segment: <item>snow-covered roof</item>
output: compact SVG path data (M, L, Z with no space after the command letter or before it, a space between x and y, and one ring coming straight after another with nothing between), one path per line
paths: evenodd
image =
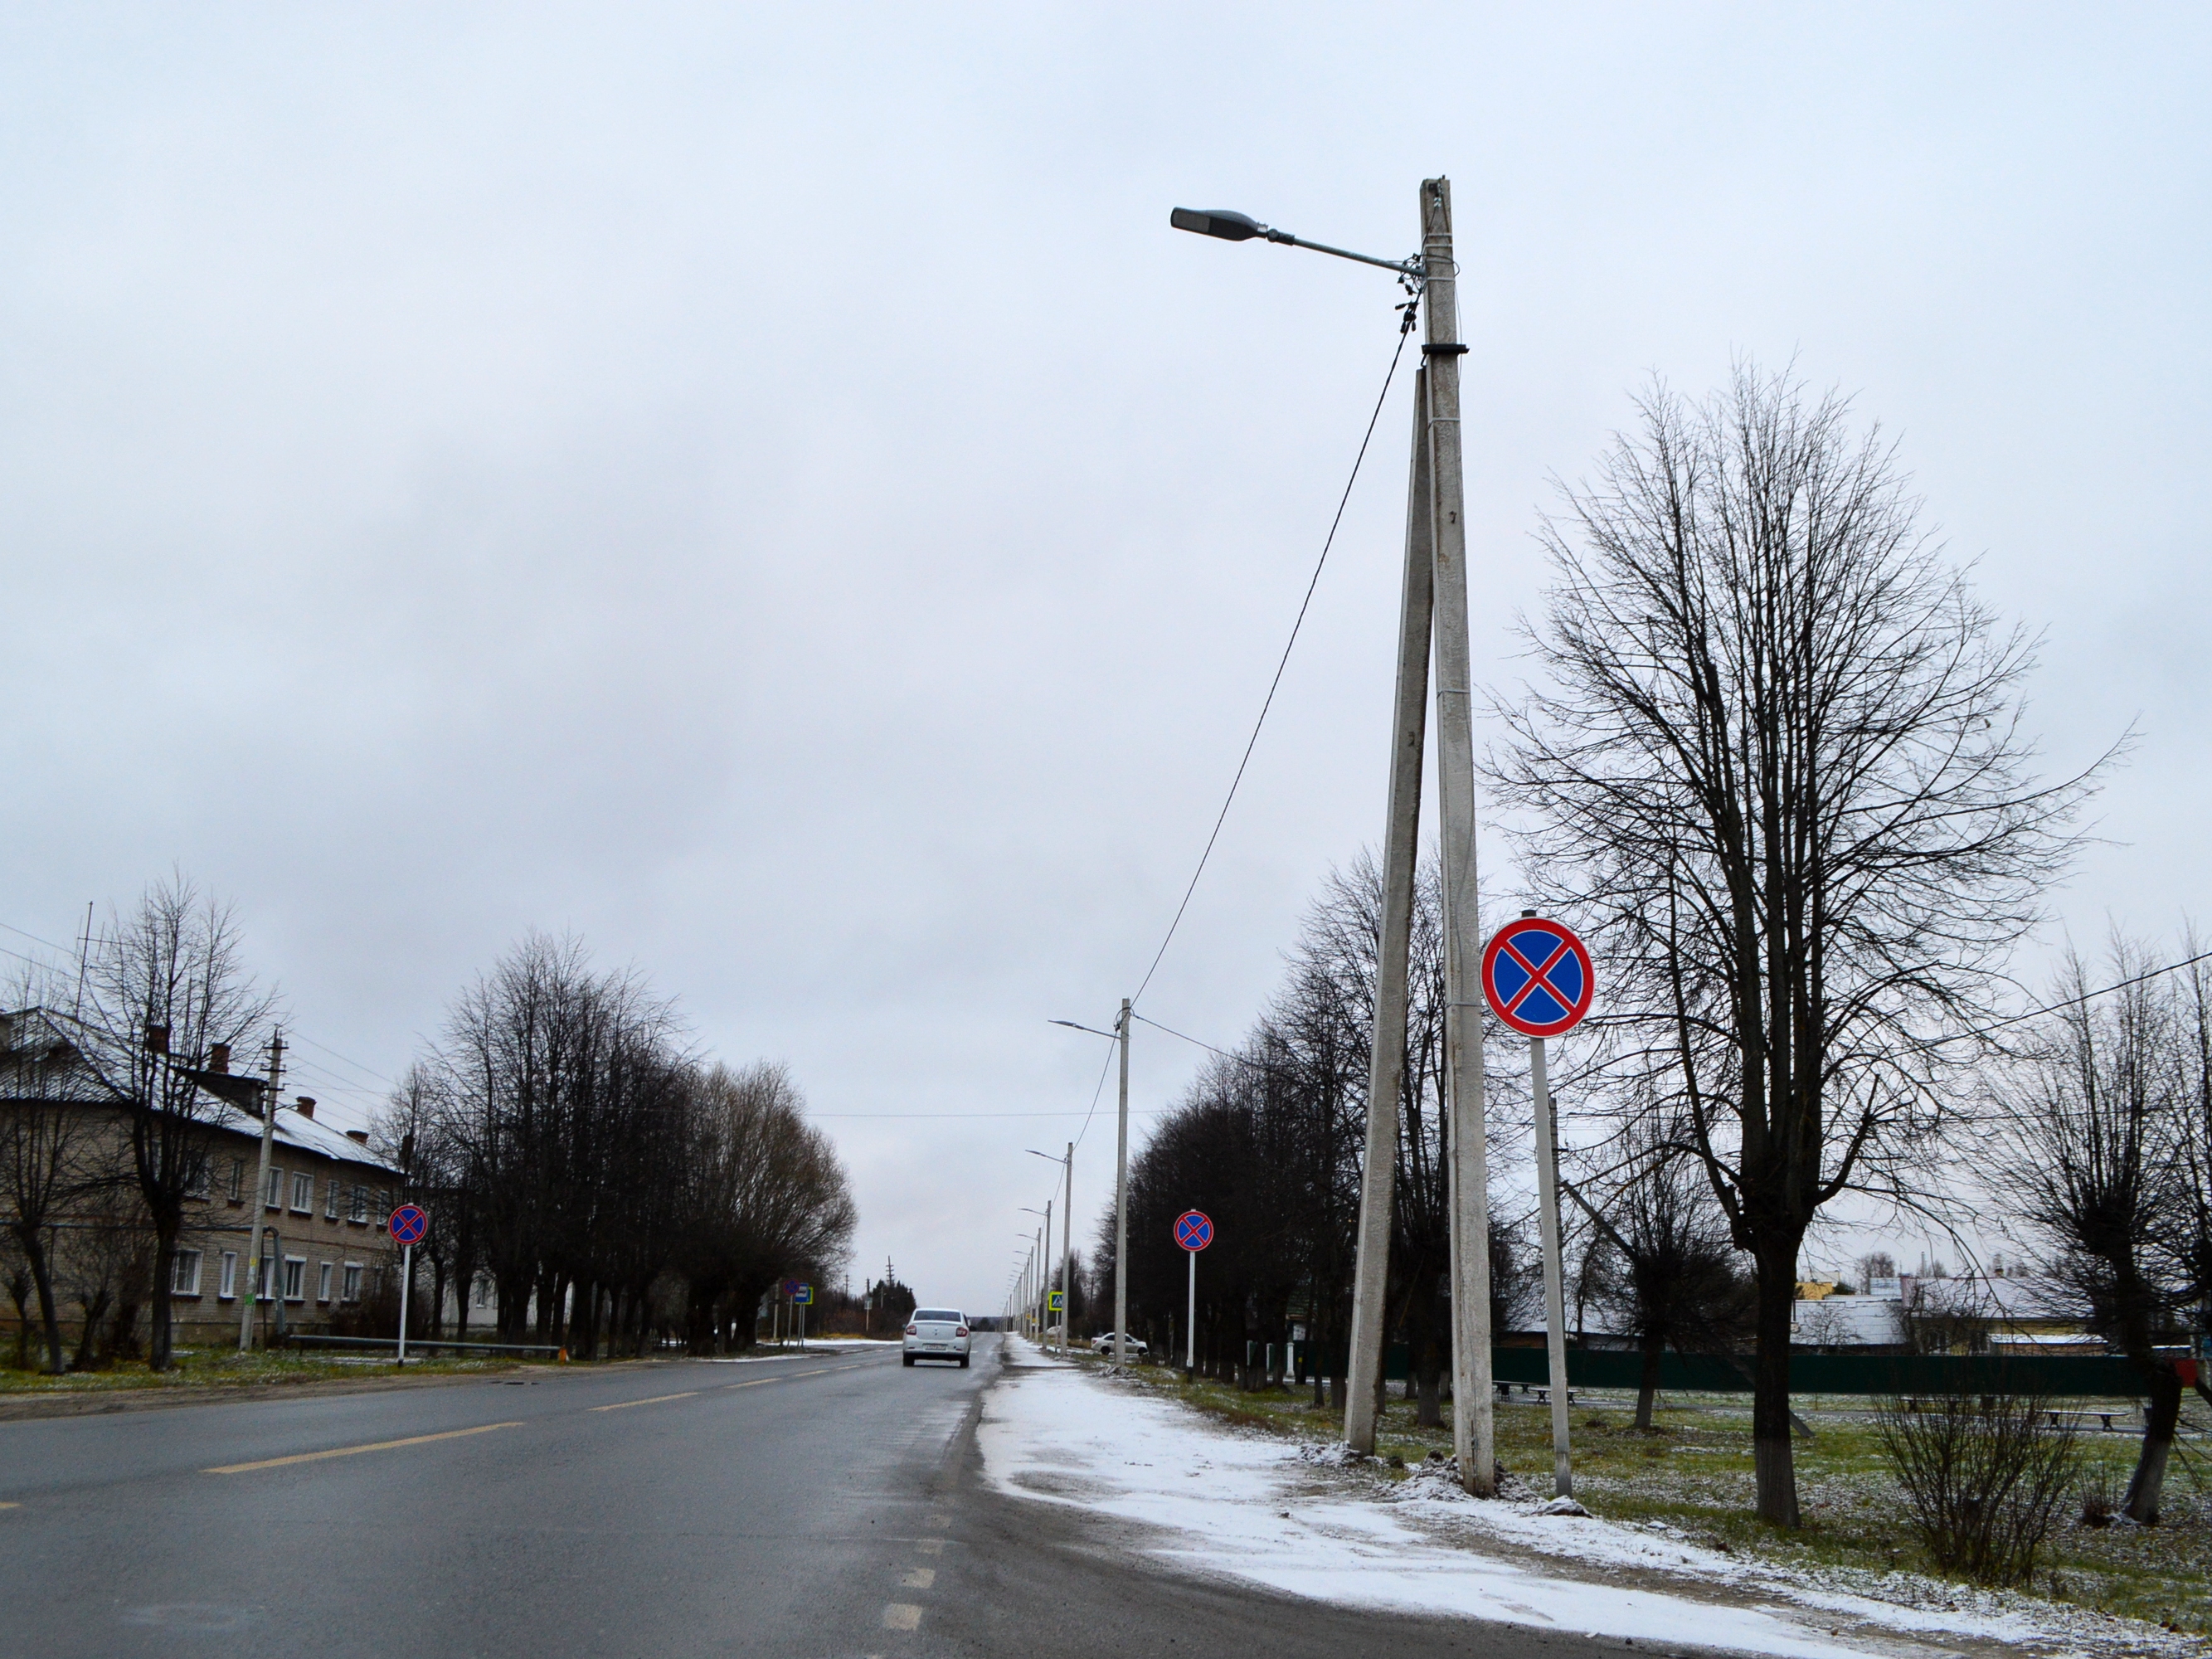
M339 1131L305 1115L292 1108L279 1106L276 1112L273 1138L275 1144L316 1153L337 1161L357 1164L397 1179L403 1173L375 1155L370 1149ZM261 1133L261 1119L208 1096L210 1109L207 1120L212 1127L258 1139Z

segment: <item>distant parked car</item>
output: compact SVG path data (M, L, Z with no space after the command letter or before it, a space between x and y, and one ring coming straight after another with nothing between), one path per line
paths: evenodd
M1091 1345L1096 1353L1110 1354L1114 1350L1115 1340L1115 1334L1108 1333L1093 1338ZM1147 1352L1146 1343L1133 1336L1127 1338L1127 1347L1129 1354L1142 1355Z
M911 1368L921 1358L955 1360L963 1369L969 1365L970 1328L965 1316L957 1310L917 1308L906 1324L902 1345L902 1364Z

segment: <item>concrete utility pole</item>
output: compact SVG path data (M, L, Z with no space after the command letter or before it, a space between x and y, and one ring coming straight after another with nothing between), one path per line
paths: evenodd
M1073 1196L1072 1178L1073 1141L1069 1141L1066 1152L1065 1200L1062 1208L1063 1254L1061 1279L1062 1297L1060 1346L1063 1355L1069 1352L1072 1327L1072 1236Z
M1368 1097L1368 1115L1354 1287L1345 1437L1352 1449L1370 1455L1375 1449L1376 1388L1382 1373L1387 1280L1408 1012L1408 958L1416 875L1433 592L1426 411L1426 370L1416 377L1395 708Z
M1531 1064L1545 1289L1556 1496L1571 1498L1572 1485L1570 1441L1569 1393L1564 1307L1564 1281L1557 1168L1557 1139L1547 1081L1545 1038L1531 1037Z
M274 1115L278 1097L283 1049L281 1028L273 1032L269 1052L268 1076L263 1096L262 1124L256 1185L247 1208L252 1221L245 1285L240 1295L241 1315L239 1349L241 1353L251 1351L256 1305L267 1227L264 1212L272 1160ZM281 1285L271 1282L279 1309L283 1307Z
M1039 1237L1037 1286L1038 1330L1040 1345L1048 1346L1049 1316L1049 1296L1052 1276L1050 1267L1049 1247L1054 1200L1048 1198L1044 1212L1044 1218Z
M1468 349L1459 341L1449 180L1437 177L1421 185L1427 418L1433 544L1435 657L1447 1002L1446 1042L1454 1378L1454 1437L1462 1486L1473 1495L1492 1496L1496 1486L1481 997L1478 981L1483 942L1478 914L1469 643L1458 359Z
M1120 1069L1115 1187L1115 1276L1114 1319L1115 1342L1114 1362L1117 1369L1127 1366L1127 1194L1128 1120L1129 1042L1132 1016L1130 999L1122 1000L1117 1026Z

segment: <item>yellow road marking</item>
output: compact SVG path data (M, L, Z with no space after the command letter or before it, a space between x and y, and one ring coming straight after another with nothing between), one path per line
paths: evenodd
M935 1569L922 1567L909 1570L902 1576L902 1587L927 1590L933 1587Z
M593 1412L601 1412L694 1397L699 1391L680 1393L615 1403L586 1408Z
M203 1472L213 1474L231 1474L448 1440L501 1430L524 1426L520 1421L510 1421L443 1432L212 1468Z
M887 1604L883 1615L883 1625L889 1629L904 1632L917 1630L923 1609L918 1604L896 1603Z
M21 1506L16 1502L0 1502L0 1510L10 1510Z

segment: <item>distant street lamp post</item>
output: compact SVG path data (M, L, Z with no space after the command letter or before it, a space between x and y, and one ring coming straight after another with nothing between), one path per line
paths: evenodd
M1050 1022L1117 1042L1119 1070L1115 1185L1115 1214L1114 1364L1116 1370L1126 1368L1127 1358L1127 1194L1128 1126L1129 1038L1132 1019L1132 1000L1122 999L1115 1032L1103 1032L1063 1019Z
M1064 1164L1066 1185L1061 1211L1062 1254L1060 1287L1062 1299L1060 1348L1064 1355L1068 1351L1072 1304L1072 1225L1073 1210L1072 1163L1073 1144L1071 1140L1063 1158L1025 1148L1032 1155Z

